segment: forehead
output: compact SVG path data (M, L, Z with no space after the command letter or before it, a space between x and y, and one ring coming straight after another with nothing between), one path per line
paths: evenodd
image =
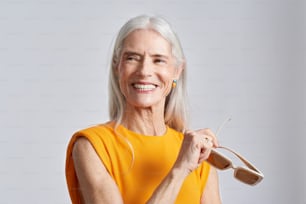
M171 47L170 43L157 32L153 30L149 29L137 29L130 33L125 39L123 43L123 50L128 50L137 52L142 53L158 54L167 55L171 55Z

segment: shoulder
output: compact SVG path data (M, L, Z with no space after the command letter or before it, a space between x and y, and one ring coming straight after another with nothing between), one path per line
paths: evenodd
M106 136L113 135L113 130L112 125L109 121L108 123L100 124L81 129L75 132L72 136L70 140L70 143L74 143L80 138L85 138L92 142L98 142L99 140L109 138Z
M106 124L97 125L89 127L79 130L73 134L73 135L70 139L67 149L67 155L70 155L75 156L81 154L86 154L91 151L97 151L98 153L102 153L98 151L107 144L110 143L108 138L112 138L108 135L111 135L111 128L108 123L104 123Z
M87 127L79 130L75 132L73 136L81 134L97 134L101 133L108 132L112 131L114 126L112 122L106 122L108 123L99 124Z
M96 146L101 146L101 142L103 143L110 139L112 134L113 135L114 130L114 126L113 122L105 122L107 123L94 125L83 129L76 131L73 135L70 141L71 144L73 149L72 153L85 153L89 151L92 151L96 149Z
M79 156L85 154L86 154L91 151L95 149L93 147L89 140L84 137L79 137L74 143L73 147L72 152L73 157Z
M72 149L72 157L76 166L84 165L85 164L90 166L95 165L100 162L99 156L98 156L95 148L91 142L86 138L85 137L81 137L76 140Z
M114 127L114 123L110 122L106 122L108 123L93 125L95 126L90 126L86 128L76 131L72 136L70 143L74 144L77 140L81 139L84 141L79 142L82 144L89 141L93 146L95 144L108 143L112 143L115 138L114 136L115 134ZM87 139L88 141L83 142Z

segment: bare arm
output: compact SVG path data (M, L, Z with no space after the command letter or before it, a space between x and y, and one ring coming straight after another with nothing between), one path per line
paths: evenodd
M123 204L123 202L118 188L114 181L109 174L89 141L85 138L79 138L74 145L73 152L72 154L75 168L79 183L80 187L80 191L83 198L83 203L86 204L90 203L91 204Z
M206 186L203 192L201 200L201 204L221 204L221 202L219 190L219 186L217 170L213 167L211 167Z
M147 203L148 204L165 204L174 203L179 192L181 188L182 184L189 172L185 172L178 168L173 168L158 187L154 192L153 194Z

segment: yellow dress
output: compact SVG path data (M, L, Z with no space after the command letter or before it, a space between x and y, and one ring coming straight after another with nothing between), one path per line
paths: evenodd
M72 203L76 204L80 203L80 196L78 188L78 181L75 171L72 156L72 150L76 139L82 136L87 138L91 143L105 167L118 186L125 204L144 204L149 198L157 187L168 173L176 160L183 140L183 134L175 130L168 127L166 133L161 136L147 136L135 133L120 125L115 128L114 123L110 122L105 124L95 126L76 132L72 137L67 148L66 167L66 179L69 192ZM203 164L189 175L185 180L177 197L176 204L199 204L202 193L206 183L210 167L208 163L203 162Z

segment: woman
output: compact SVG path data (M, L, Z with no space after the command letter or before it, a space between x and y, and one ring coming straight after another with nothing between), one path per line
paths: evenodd
M161 18L145 16L138 16L128 21L120 30L114 48L110 73L110 122L85 129L75 133L70 142L67 150L66 175L69 192L73 203L87 203L94 204L108 203L113 204L120 203L131 204L156 203L160 204L183 203L220 204L217 173L215 169L205 162L209 155L212 148L218 146L214 133L210 129L192 130L186 130L186 111L184 102L185 92L185 59L179 41L167 22Z

